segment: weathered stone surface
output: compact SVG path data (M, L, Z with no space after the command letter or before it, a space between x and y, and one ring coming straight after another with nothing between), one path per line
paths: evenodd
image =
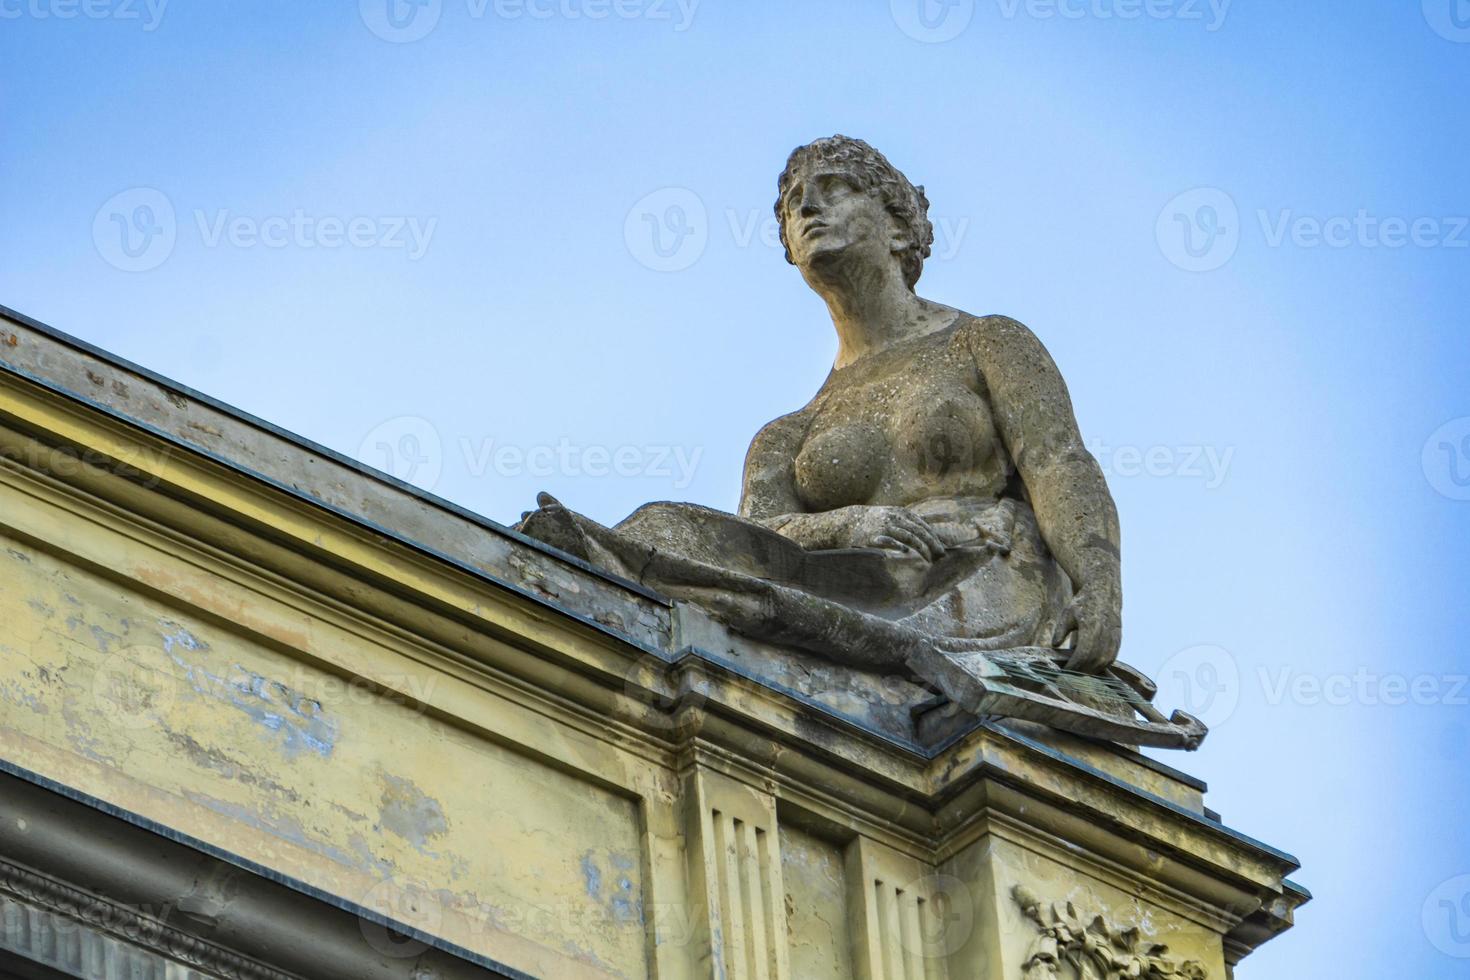
M1151 706L1152 687L1127 668L1113 669L1121 640L1121 588L1117 513L1100 469L1082 442L1063 379L1045 349L1026 327L1004 316L978 317L919 297L913 290L932 240L925 195L867 143L838 136L796 149L781 176L776 210L788 258L827 304L840 344L834 370L808 405L763 427L748 451L739 517L691 504L649 503L614 528L605 528L543 495L518 529L596 566L710 610L744 636L815 654L852 669L921 680L929 689L908 706L919 713L932 693L947 697L972 714L1002 714L1127 743L1196 748L1206 731L1187 714L1166 718ZM1055 660L1017 680L1011 664Z
M1121 927L1100 914L1087 917L1071 902L1043 903L1026 885L1016 885L1011 892L1015 900L1040 933L1030 946L1021 967L1024 980L1055 980L1062 977L1104 980L1207 980L1209 974L1201 961L1171 958L1168 945L1154 941L1139 927Z
M71 816L35 820L0 786L0 865L9 860L143 914L119 918L126 928L164 918L170 943L214 942L211 965L237 954L302 976L454 977L487 970L547 977L769 978L926 976L963 980L1020 976L1037 929L1010 897L1015 884L1129 927L1216 977L1285 927L1307 894L1287 880L1295 860L1226 827L1204 804L1202 783L1122 748L1021 721L910 715L928 692L899 671L858 672L821 655L736 634L698 605L675 603L326 456L288 483L263 472L307 449L281 434L28 322L0 317L0 769L116 820L145 825L251 873L218 881ZM321 917L234 890L261 875L350 917L325 936ZM526 572L508 581L417 539L421 534L468 553L511 555ZM1015 662L1005 684L1045 686L1053 651ZM211 451L186 438L192 420L220 430ZM662 611L667 629L643 629L647 609ZM545 575L564 599L526 584ZM359 505L409 526L366 520ZM181 919L153 914L176 899ZM33 887L18 904L42 909ZM85 395L60 381L87 378Z

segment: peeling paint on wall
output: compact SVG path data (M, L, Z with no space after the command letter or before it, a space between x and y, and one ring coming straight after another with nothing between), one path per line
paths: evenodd
M236 663L232 665L233 672L228 678L212 672L208 668L188 657L188 653L209 651L210 647L179 624L160 619L164 650L185 672L189 685L196 694L221 701L246 714L260 727L282 736L281 748L288 759L308 750L326 758L331 756L338 737L338 725L335 719L326 716L320 702Z
M448 829L447 819L439 802L427 796L410 780L381 772L380 777L384 787L381 799L380 824L382 828L403 838L422 853L429 854L425 846L429 839L443 835Z

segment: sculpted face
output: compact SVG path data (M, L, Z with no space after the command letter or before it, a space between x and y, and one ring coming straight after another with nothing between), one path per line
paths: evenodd
M889 212L876 192L862 189L851 175L838 169L814 168L797 174L781 203L791 258L805 274L835 260L875 263L895 261L893 257L905 244L897 221Z

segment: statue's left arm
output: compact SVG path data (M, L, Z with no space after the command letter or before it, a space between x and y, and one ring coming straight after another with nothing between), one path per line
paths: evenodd
M970 347L990 393L996 425L1027 491L1040 531L1053 555L1072 580L1075 594L1052 640L1056 645L1075 629L1076 641L1069 668L1098 673L1116 659L1121 639L1120 535L1116 509L1099 464L1082 443L1066 386L1050 355L1027 327L1009 318L989 315L969 325Z

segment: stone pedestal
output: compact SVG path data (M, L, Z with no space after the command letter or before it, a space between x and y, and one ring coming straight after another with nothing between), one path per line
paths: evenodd
M573 563L531 542L12 314L0 320L0 756L12 778L208 859L248 882L263 880L318 908L356 917L359 929L321 931L340 962L374 962L356 975L719 978L1027 978L1078 975L1075 964L1138 957L1142 976L1226 977L1249 951L1287 926L1306 893L1286 880L1294 860L1228 828L1204 806L1202 784L1128 750L1016 722L913 715L917 691L903 678L852 678L821 663L756 648L695 611ZM286 941L304 915L246 899L249 887L202 894L135 859L132 886L158 904L144 909L105 874L87 882L50 840L16 835L19 803L0 801L0 859L246 955L267 975L329 976ZM98 852L137 856L148 845L97 833ZM0 946L24 952L9 919Z

